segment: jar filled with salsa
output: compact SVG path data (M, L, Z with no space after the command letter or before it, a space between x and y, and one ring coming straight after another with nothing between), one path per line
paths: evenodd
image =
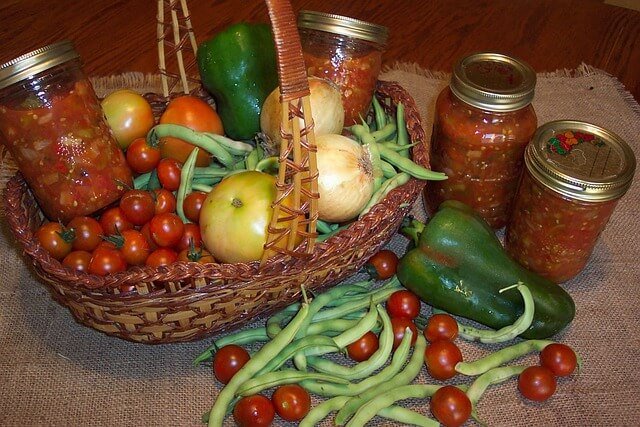
M557 283L565 282L578 274L585 266L594 249L599 236L605 228L619 200L629 188L635 171L636 160L632 150L620 137L600 127L584 122L562 120L547 123L538 129L525 153L525 168L515 201L511 219L506 229L505 246L510 255L527 268Z
M531 102L533 98L536 80L535 72L524 62L504 55L493 53L477 53L464 58L455 65L450 84L442 90L437 99L431 143L431 168L446 173L448 177L446 181L429 182L424 191L425 208L432 214L443 201L453 199L467 204L480 214L493 228L498 229L506 225L511 205L523 166L523 152L537 126L537 117Z
M44 214L51 220L66 222L75 216L89 215L117 200L132 182L132 175L123 154L104 119L102 109L91 84L82 71L78 55L69 41L63 41L28 53L0 66L0 139L6 147L29 186Z
M311 11L300 11L298 18L298 25L307 75L328 79L332 81L340 88L345 114L344 126L349 126L360 122L361 118L366 117L370 108L382 62L382 54L386 46L389 31L386 27L343 16Z

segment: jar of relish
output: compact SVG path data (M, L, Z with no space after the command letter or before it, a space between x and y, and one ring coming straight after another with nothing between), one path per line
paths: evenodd
M332 80L340 88L345 114L344 126L349 126L360 122L360 117L366 117L371 104L382 62L382 55L387 43L388 31L386 27L355 19L338 15L311 11L300 11L298 18L298 25L305 64L308 75Z
M598 239L610 218L619 200L630 187L635 169L636 161L632 150L620 137L600 127L585 122L562 120L547 123L538 129L525 153L525 170L520 183L511 218L506 230L505 246L510 255L525 267L544 276L557 283L565 282L578 274L586 265Z
M533 98L536 80L536 73L524 62L501 54L491 53L477 53L462 59L454 68L449 86L443 89L437 98L431 144L431 169L446 173L449 177L446 181L431 182L425 187L424 200L428 212L433 213L443 201L452 199L464 202L478 212L493 228L498 229L506 225L511 205L522 169L524 149L537 128L537 117L531 102Z
M34 51L21 56L0 66L0 139L7 148L29 186L44 214L51 220L66 222L75 216L89 215L117 200L128 186L132 186L132 175L124 156L105 121L101 107L90 82L82 73L79 57L70 41L63 41Z

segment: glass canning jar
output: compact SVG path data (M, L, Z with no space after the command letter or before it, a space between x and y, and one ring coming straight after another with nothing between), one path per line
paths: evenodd
M538 129L525 153L525 169L519 187L510 221L506 229L505 246L510 255L527 268L544 276L557 283L565 282L578 274L585 266L594 249L599 236L605 228L619 200L629 188L635 171L636 160L632 150L620 137L600 127L585 122L562 120L547 123Z
M44 214L51 220L66 222L75 216L89 215L117 200L128 186L132 186L132 175L124 156L105 121L101 107L90 82L83 73L78 55L71 42L63 41L39 49L21 56L0 66L0 137L28 184Z
M345 114L345 127L360 122L360 117L366 117L369 110L382 64L382 55L387 43L388 31L386 27L343 16L311 11L300 11L298 18L298 25L307 74L333 81L340 88Z
M511 205L523 166L523 152L537 126L537 117L531 102L533 98L536 80L535 72L524 62L501 54L491 53L477 53L464 58L457 63L453 71L450 84L441 91L436 102L434 123L431 141L431 169L446 173L449 177L446 181L428 182L423 195L427 212L433 213L443 201L453 199L463 202L481 214L493 228L498 229L506 225Z

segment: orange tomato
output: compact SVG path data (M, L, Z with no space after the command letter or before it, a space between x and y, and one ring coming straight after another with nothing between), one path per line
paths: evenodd
M146 136L147 132L152 128L155 122L151 105L143 96L132 90L126 89L121 89L110 93L101 103L106 120L112 131L116 140L122 149L126 149L131 144L134 139Z
M185 95L173 99L168 104L166 109L160 118L160 124L176 124L184 126L199 132L208 132L222 135L224 132L222 122L216 111L205 101L197 97L189 95ZM193 145L183 140L171 137L165 137L160 142L160 150L162 158L174 158L183 164L194 147ZM201 149L197 155L196 166L208 166L210 162L210 154Z

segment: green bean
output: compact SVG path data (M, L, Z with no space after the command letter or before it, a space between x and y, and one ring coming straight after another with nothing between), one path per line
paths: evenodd
M379 338L379 348L371 356L368 360L359 363L353 366L344 366L323 358L309 358L309 363L311 367L320 372L328 373L345 378L354 379L360 379L368 376L381 367L388 359L391 353L393 344L394 336L392 324L387 312L382 307L378 306L378 316L382 319L383 325L382 333Z
M324 335L307 335L307 336L294 340L286 346L257 372L256 375L260 375L269 372L278 370L282 366L295 355L302 352L306 349L316 347L327 348L334 352L340 349L332 338Z
M213 139L219 144L226 149L231 155L243 157L246 156L252 152L255 147L251 144L246 143L241 141L234 140L222 135L211 133L206 134Z
M506 366L504 367L499 367L491 369L477 377L469 387L466 393L470 400L474 411L481 396L489 386L503 382L514 376L518 375L524 371L527 366Z
M359 219L360 218L368 213L373 206L380 202L393 190L407 183L411 179L410 175L404 172L402 172L397 174L393 177L385 181L381 186L372 196L359 215Z
M533 320L535 305L532 294L525 285L520 282L519 283L500 290L500 294L504 291L509 290L515 287L520 291L524 301L524 310L521 316L511 325L506 326L498 330L493 330L479 329L469 326L458 324L459 328L459 334L462 338L473 341L479 341L483 343L501 343L512 339L524 332L530 327Z
M416 146L420 144L420 142L412 143L414 144L402 145L398 145L396 141L381 141L383 142L378 142L378 145L384 147L393 151L400 152L409 148Z
M383 167L381 163L381 156L378 147L377 143L374 141L368 144L364 144L363 146L368 152L372 167L372 172L374 180L374 192L378 190L382 184L384 177Z
M436 427L440 425L438 422L415 411L399 406L393 405L382 409L376 414L382 417L388 419L409 425L414 425L422 427Z
M386 141L394 135L396 131L396 123L390 122L385 124L385 126L371 133L371 135L375 141L381 142L382 141Z
M374 327L377 321L379 309L371 299L370 309L368 313L352 328L345 331L341 334L333 338L335 342L341 349L346 347L357 340Z
M254 169L255 170L263 172L268 172L268 170L275 171L279 168L279 159L275 155L271 157L267 157L259 161L256 165Z
M270 388L285 384L299 383L305 380L312 380L332 383L345 384L347 380L334 376L323 373L307 372L303 372L293 369L270 372L262 374L258 374L254 377L244 382L238 389L237 394L241 396L246 396L253 395Z
M211 165L206 167L195 167L193 173L193 179L212 178L223 178L230 172L227 168Z
M314 427L323 419L327 417L329 413L340 409L349 397L345 396L336 396L323 402L312 408L300 422L299 427Z
M180 182L176 196L176 213L184 223L192 223L186 216L184 212L184 200L187 194L191 193L192 187L192 181L194 173L194 168L199 148L195 146L186 159L182 167L180 175Z
M328 319L323 321L315 322L309 325L308 332L309 335L313 335L322 334L322 333L331 335L330 332L336 333L340 333L356 325L359 319ZM380 328L376 325L373 330L375 331Z
M318 219L316 222L316 227L319 233L329 233L334 230L336 229L332 228L331 224L328 223L324 221Z
M282 329L280 325L286 319L291 317L298 311L300 307L300 303L293 303L279 312L275 314L267 319L266 328L267 335L271 338L275 337Z
M363 426L377 414L382 409L388 407L398 401L413 398L426 398L431 396L442 386L436 385L412 384L392 388L380 394L362 405L356 412L346 425L347 427ZM439 425L437 421L433 421L434 425Z
M316 237L316 241L319 242L323 242L333 236L337 234L341 231L349 226L349 224L345 224L340 226L334 230L328 233L320 234Z
M252 150L247 156L245 160L247 169L250 170L255 170L256 167L258 163L262 158L262 148L259 146L255 146Z
M212 191L213 187L209 185L194 182L193 184L192 182L192 190L195 191L200 191L206 193L208 193Z
M418 334L413 352L411 358L403 370L395 375L385 383L385 387L391 388L406 385L412 382L420 374L424 360L424 354L426 347L426 340L422 334ZM372 387L353 397L346 402L342 409L336 414L335 425L343 425L357 410L361 405L378 395L380 390L375 387ZM395 353L391 362L396 358Z
M187 127L174 124L160 124L153 127L147 134L147 141L151 144L156 143L161 137L176 137L204 150L215 156L215 158L225 166L231 168L236 162L234 156L213 137L213 134L197 132Z
M214 343L196 357L192 364L195 366L212 358L215 353L218 349L231 344L240 345L251 344L257 342L265 342L270 339L266 332L266 327L258 327L238 331L234 333L228 334L213 342Z
M385 384L391 380L400 370L407 359L411 346L412 332L407 328L402 341L396 350L389 365L375 375L369 377L357 383L339 384L322 383L311 380L304 381L300 384L310 392L322 396L335 396L339 395L348 396L356 396L366 391L371 388L376 388L381 384ZM425 352L423 347L422 353Z
M383 146L378 145L380 157L390 163L402 171L407 173L416 178L424 180L446 180L447 176L443 173L430 170L418 164L398 153Z
M397 133L397 145L402 146L408 146L410 143L409 135L408 134L406 125L404 105L400 102L399 102L396 109ZM399 153L404 157L409 158L410 157L409 150L407 149Z
M524 341L517 344L507 347L501 349L473 362L458 362L455 367L456 372L469 376L474 376L482 374L493 368L497 367L517 358L521 357L533 351L540 351L553 342L548 340L530 340Z
M303 323L307 316L309 307L307 303L303 303L295 317L291 320L287 326L270 341L265 344L231 379L220 392L210 412L210 416L208 425L211 427L221 426L223 422L228 406L234 398L239 387L256 373L266 363L292 341L300 327Z
M385 161L381 160L380 163L384 178L388 179L393 177L398 173L394 166L389 163Z
M385 126L386 122L386 116L384 110L380 104L377 98L374 96L372 100L372 101L374 112L376 127L379 130L383 128Z

